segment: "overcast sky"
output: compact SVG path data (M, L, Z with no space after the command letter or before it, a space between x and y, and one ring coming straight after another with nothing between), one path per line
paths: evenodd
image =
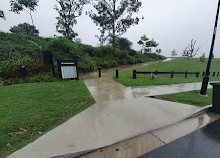
M174 49L178 50L178 55L180 56L183 50L188 44L193 39L197 40L197 46L202 47L198 53L198 57L204 53L208 56L210 49L217 7L218 0L142 0L142 6L138 14L140 16L144 16L144 20L141 20L139 24L130 28L122 37L126 37L133 42L133 48L140 51L140 47L137 43L141 36L145 34L150 38L152 38L158 42L159 46L162 50L162 54L166 56L170 56L172 50ZM49 37L53 36L54 34L59 35L56 31L56 18L57 14L53 7L56 3L56 0L39 0L39 4L36 11L33 14L34 21L37 28L40 32L40 36ZM82 41L82 43L96 46L98 45L98 41L95 35L99 35L98 27L94 24L90 18L84 14L78 19L78 23L74 30L80 35L78 36ZM11 27L20 23L27 22L31 24L30 16L25 12L24 12L19 15L8 11L10 9L9 0L0 0L0 10L4 11L7 18L6 22L0 18L0 30L3 31L8 32ZM216 57L220 58L220 25L219 25L214 53ZM92 9L92 6L85 6L84 11Z

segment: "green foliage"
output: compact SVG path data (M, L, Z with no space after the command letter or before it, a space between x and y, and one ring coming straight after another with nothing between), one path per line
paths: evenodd
M54 58L57 59L71 59L78 60L80 58L81 54L82 51L80 46L76 43L69 39L65 37L60 37L53 39L53 43L52 41L48 48L49 49L54 52Z
M138 44L142 46L141 53L151 53L152 52L152 48L154 48L158 46L159 44L154 41L153 38L151 41L149 38L148 39L146 35L143 35L139 41L138 40Z
M115 43L115 38L116 36L124 34L132 25L137 25L139 22L139 17L133 17L133 14L137 13L142 4L140 1L136 0L119 0L121 1L113 0L98 0L93 3L93 6L95 10L95 12L93 11L89 12L89 15L96 25L98 25L102 35L104 36L106 30L109 34L107 36L113 35L111 36L112 40L112 43ZM101 38L104 39L106 38Z
M132 45L132 42L130 41L126 38L119 37L115 37L114 41L115 40L114 42L112 37L111 39L110 37L109 44L114 45L114 49L115 48L122 50L130 50Z
M0 12L0 18L1 18L5 20L5 16L3 11L1 9Z
M3 80L3 85L11 85L16 84L29 83L44 82L52 82L59 81L60 79L55 77L51 74L50 73L48 74L41 74L33 76L29 76L24 78L12 78L7 80Z
M97 67L96 63L92 58L88 56L85 56L83 57L78 60L78 66L79 70L81 70L83 72L91 72L97 69Z
M6 157L17 150L23 147L32 142L44 134L76 115L89 107L96 102L94 100L89 92L83 81L61 81L57 82L52 82L54 83L46 82L14 85L12 86L1 86L0 89L1 94L0 97L0 117L1 115L0 124L0 157L2 158ZM22 134L17 134L15 133L20 131L25 132ZM13 135L8 135L8 133L13 133ZM10 146L6 145L10 142ZM29 131L21 130L25 129Z
M0 61L0 74L1 76L4 80L12 78L20 78L22 77L21 72L21 66L25 66L28 74L29 76L33 76L35 75L44 73L52 71L50 70L52 69L48 66L45 66L42 59L34 58L31 57L26 55L23 55L18 52L16 53L9 53L7 60Z
M33 13L38 5L39 0L10 0L11 7L11 11L14 12L18 14L20 14L21 11L25 11L29 13L28 14L30 15L32 22L33 27L34 25L32 14L32 11Z
M67 37L43 38L35 36L20 34L13 34L0 32L0 73L1 77L5 80L12 78L21 78L21 66L26 66L28 72L28 76L34 76L39 74L51 72L50 66L44 66L42 52L45 51L52 51L53 53L54 60L58 59L67 60L78 60L79 72L90 72L95 70L99 67L106 69L112 68L122 64L133 64L147 62L154 60L159 60L163 57L154 53L149 54L142 54L134 50L129 47L129 40L127 47L122 47L125 45L119 43L119 49L108 46L94 47L73 41Z
M24 24L18 24L18 26L15 26L11 27L10 32L15 33L22 34L33 35L37 36L39 35L39 31L37 30L35 26L30 25L26 23L22 23Z
M59 16L55 18L58 20L57 25L58 26L56 26L59 33L61 33L65 36L70 36L73 38L74 38L79 35L73 31L73 26L77 24L77 20L76 19L81 16L83 9L84 5L88 3L90 1L86 0L71 0L65 1L61 0L57 0L59 7L56 4L55 9L58 12Z

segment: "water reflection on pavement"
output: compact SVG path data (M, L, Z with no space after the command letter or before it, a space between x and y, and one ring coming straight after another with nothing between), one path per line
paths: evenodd
M98 102L103 101L117 100L121 99L136 98L147 96L151 96L158 95L175 93L188 91L195 90L199 90L201 87L201 83L188 83L184 84L162 85L157 86L135 87L126 87L117 82L112 79L112 77L115 73L115 69L110 69L108 70L103 70L102 73L102 78L98 78L98 73L96 72L90 73L83 75L81 75L81 78L84 79L86 85L93 96ZM131 66L124 66L120 67L120 71L122 71L129 68L146 65L148 64L137 64L139 65ZM151 62L150 64L159 63L157 62ZM165 61L169 61L171 59L169 59ZM208 87L211 88L211 86Z

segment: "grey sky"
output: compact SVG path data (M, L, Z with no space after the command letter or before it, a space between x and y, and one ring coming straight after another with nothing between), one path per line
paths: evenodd
M162 50L162 54L168 56L170 55L172 50L174 49L178 50L178 55L180 56L183 50L192 39L197 39L197 46L202 47L198 53L199 57L204 53L208 56L211 42L218 0L142 0L143 4L138 15L144 16L144 20L141 20L139 25L131 27L123 36L126 37L133 42L133 48L140 51L140 46L138 46L137 42L144 33L150 38L154 38L160 44L159 46ZM54 10L55 0L40 0L39 5L33 15L35 24L40 33L41 36L48 37L53 36L56 32L56 26L55 28L57 12ZM97 47L98 41L94 36L99 34L98 28L87 15L83 15L78 19L78 23L75 27L75 31L79 34L79 38L83 41L81 43L90 44ZM9 0L0 0L0 9L4 11L7 18L6 22L0 18L0 30L8 32L11 27L20 23L27 22L31 23L29 15L24 12L18 15L8 11L10 9ZM220 58L220 24L219 26L214 53L216 57ZM93 7L90 6L86 6L83 11L89 10Z

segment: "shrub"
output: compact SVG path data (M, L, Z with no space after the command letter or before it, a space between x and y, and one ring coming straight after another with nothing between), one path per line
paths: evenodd
M96 70L97 68L96 62L91 59L92 58L88 56L85 56L81 57L78 61L78 67L81 72L90 72Z
M14 78L6 80L3 80L3 85L11 85L15 84L28 83L43 82L54 82L60 80L59 78L55 78L52 74L38 74L40 75L30 76L32 77L18 78Z
M94 59L96 62L98 67L100 67L104 69L107 69L112 68L118 66L118 62L116 60L112 59L105 57L107 58L94 58Z
M57 59L73 59L77 60L81 54L82 50L81 49L76 43L69 39L65 37L59 37L53 41L49 48L50 48L50 50L54 52L54 57Z
M22 77L21 72L21 66L25 66L28 74L30 76L36 75L38 74L50 72L50 67L44 65L43 60L44 59L36 59L31 57L27 55L23 55L18 52L16 53L9 53L7 60L1 61L0 64L0 74L3 79L16 78L20 78Z

